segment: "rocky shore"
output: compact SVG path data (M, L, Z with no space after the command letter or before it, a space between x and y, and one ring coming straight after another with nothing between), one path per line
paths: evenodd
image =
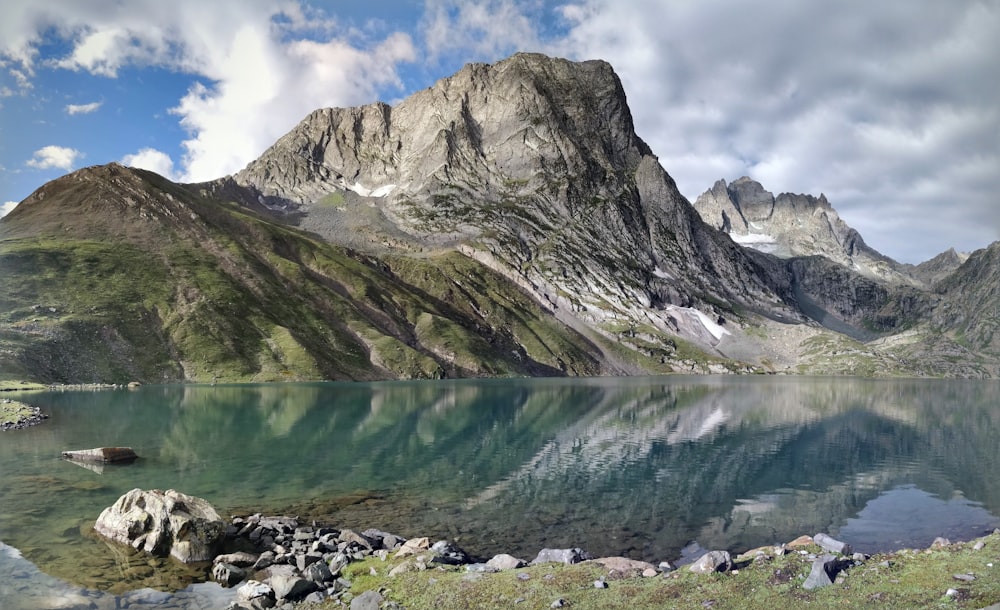
M446 539L433 542L427 537L406 538L376 529L357 531L302 523L294 517L253 515L233 518L225 530L225 546L234 550L214 557L211 577L225 587L236 587L237 595L228 610L259 610L278 607L288 610L314 604L363 610L410 607L408 597L391 594L405 581L436 587L448 574L457 578L457 591L475 583L490 590L511 590L509 601L516 605L528 600L517 592L540 578L543 584L555 584L558 569L573 566L584 573L582 582L577 572L575 589L591 593L622 587L626 581L655 584L696 578L695 588L754 569L767 570L771 586L788 585L804 597L836 583L854 582L850 576L857 573L893 573L896 559L854 552L850 545L822 533L771 546L762 547L734 556L723 550L703 551L682 565L662 560L658 565L621 557L596 558L580 548L543 549L530 561L504 554L486 558L472 555ZM969 586L983 575L968 571L951 575L954 586L940 590L941 597L953 601L972 600ZM572 600L573 595L559 595L557 586L547 604L551 609L585 604L583 599ZM962 547L939 537L928 551L954 551ZM990 554L997 555L1000 530L993 533ZM973 552L983 551L987 544L985 539L970 544ZM599 606L613 607L616 598L611 592ZM464 601L462 607L491 607ZM988 570L1000 563L982 562ZM990 576L1000 578L1000 568ZM488 582L495 577L498 588Z
M0 431L23 429L41 423L48 419L48 415L41 412L40 408L20 402L7 399L0 399Z

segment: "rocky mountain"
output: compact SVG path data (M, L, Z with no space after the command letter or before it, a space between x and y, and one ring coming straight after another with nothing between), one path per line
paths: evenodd
M858 232L843 221L822 193L819 197L803 194L781 193L776 197L759 183L744 175L730 184L721 179L695 200L694 207L708 224L727 233L736 243L783 258L818 255L840 264L866 277L897 283L926 286L957 268L961 261L943 254L936 258L932 270L921 271L910 265L903 265L869 247Z
M44 185L0 222L0 375L49 381L369 379L448 376L583 375L679 372L793 372L979 375L997 374L993 352L964 348L951 326L930 323L950 293L924 290L917 280L897 282L896 269L841 223L824 198L771 195L748 180L713 189L726 232L712 227L681 194L645 143L636 135L621 82L605 61L576 62L520 53L494 65L474 64L397 104L316 110L237 175L202 184L178 185L152 173L113 165L87 168ZM769 231L810 217L800 230L825 247L832 233L840 249L787 258L743 247L731 239L733 226ZM942 366L936 352L920 354L910 336L932 334L937 350L963 354ZM990 276L991 263L968 265L963 282ZM925 277L944 277L949 260L924 269Z

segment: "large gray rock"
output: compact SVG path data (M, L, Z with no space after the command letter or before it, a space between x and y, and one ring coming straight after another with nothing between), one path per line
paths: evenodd
M833 584L839 569L839 563L836 557L832 555L825 555L818 558L813 562L810 573L803 585L804 589L811 590L827 586Z
M103 510L93 527L97 533L111 540L160 556L168 555L184 563L212 560L223 537L226 525L216 511L206 500L171 490L164 491L156 490L146 491L136 488L123 495L110 507Z

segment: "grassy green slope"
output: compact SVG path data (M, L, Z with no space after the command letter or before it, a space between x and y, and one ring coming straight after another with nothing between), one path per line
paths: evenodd
M0 379L30 379L47 382L204 381L263 381L309 379L360 379L465 376L592 374L600 372L598 351L579 335L559 324L508 281L457 253L438 258L393 260L390 264L353 253L257 215L238 205L214 200L150 173L108 166L83 171L50 184L0 228Z

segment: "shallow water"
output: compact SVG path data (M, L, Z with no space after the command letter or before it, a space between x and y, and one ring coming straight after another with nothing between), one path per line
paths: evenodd
M824 531L866 552L929 544L935 536L970 538L1000 526L1000 488L994 484L1000 461L1000 386L994 381L873 380L830 378L663 377L659 378L454 381L392 383L142 387L134 390L50 392L9 396L43 407L51 418L40 426L0 435L0 538L46 574L96 590L119 594L145 587L174 591L204 577L204 566L189 568L127 552L94 537L90 529L99 512L132 487L174 489L206 498L223 513L290 512L347 527L376 527L405 535L447 536L477 556L509 551L530 559L542 547L579 546L600 555L620 554L652 561L676 559L687 542L735 551ZM142 458L134 464L91 471L59 458L60 451L114 445L132 446Z

